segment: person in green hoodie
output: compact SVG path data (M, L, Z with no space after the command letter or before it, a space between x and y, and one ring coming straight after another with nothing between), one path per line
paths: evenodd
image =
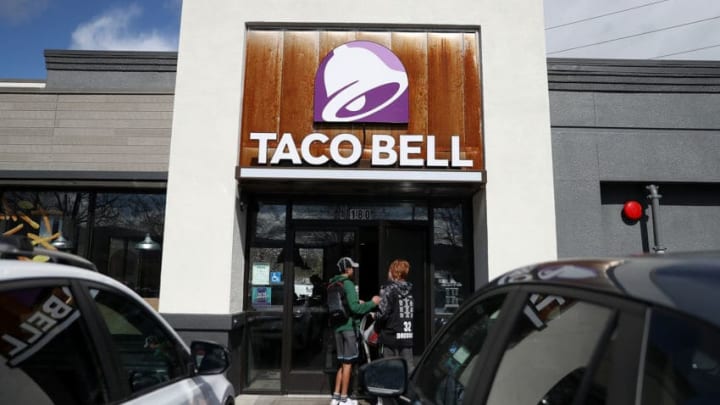
M357 400L349 399L347 393L353 364L359 356L357 327L359 327L360 317L375 308L380 301L380 296L373 296L371 302L364 302L358 299L358 295L352 278L359 265L349 257L341 257L337 263L339 274L330 279L330 284L342 280L346 298L347 305L350 315L345 323L335 327L334 333L339 366L337 371L334 391L332 396L331 405L357 405Z

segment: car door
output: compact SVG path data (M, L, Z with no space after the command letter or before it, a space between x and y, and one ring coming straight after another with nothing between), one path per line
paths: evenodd
M512 288L502 288L473 300L446 325L426 352L411 378L406 396L400 400L414 403L456 405L467 404L566 405L575 404L633 404L635 392L634 388L637 376L644 321L644 306L617 298L595 293L559 288L516 286Z
M101 359L93 337L92 327L78 304L77 294L67 279L39 279L0 283L0 404L49 404L62 403L85 404L100 404L110 402L115 395L114 386L107 377L112 374L112 366Z
M484 365L482 350L488 343L504 317L504 311L512 305L507 305L509 288L505 288L488 294L472 301L456 314L433 341L416 367L408 386L408 394L399 399L404 402L454 405L475 403L466 399L467 392L475 383L473 377Z
M561 287L538 286L525 286L521 288L524 304L508 330L500 337L503 345L488 359L488 366L494 368L492 379L484 381L487 385L474 392L474 403L493 405L515 404L520 405L569 405L574 404L605 405L632 404L635 400L641 338L644 324L644 306L612 296Z
M215 395L212 389L203 377L195 376L193 363L185 344L160 320L158 315L141 300L121 291L99 285L90 285L87 291L94 305L97 318L107 331L108 343L119 365L123 395L121 399L130 403L165 404L220 404L224 400Z
M682 313L666 309L654 308L649 314L649 321L642 359L641 399L638 403L642 405L659 404L675 405L684 404L720 404L720 348L717 343L720 339L720 330L712 325Z

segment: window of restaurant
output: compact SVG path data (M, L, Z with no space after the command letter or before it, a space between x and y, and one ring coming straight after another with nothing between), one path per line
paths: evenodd
M28 237L34 245L49 249L63 250L83 256L95 263L101 273L106 274L126 284L155 306L159 294L161 258L166 196L164 192L127 190L59 190L0 189L0 231L5 235L23 235Z

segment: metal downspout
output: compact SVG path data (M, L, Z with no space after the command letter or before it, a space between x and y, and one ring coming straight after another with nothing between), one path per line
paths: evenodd
M659 187L653 184L646 186L646 188L649 192L647 199L651 200L654 243L653 249L655 253L659 254L663 254L667 249L662 243L660 238L661 230L660 232L659 207L659 201L662 196L658 193Z

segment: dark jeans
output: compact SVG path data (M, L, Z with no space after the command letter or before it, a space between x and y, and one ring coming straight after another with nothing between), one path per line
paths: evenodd
M408 373L411 372L414 366L413 359L413 350L411 347L405 348L394 348L387 346L383 346L382 353L382 357L401 357L406 360L408 367Z

